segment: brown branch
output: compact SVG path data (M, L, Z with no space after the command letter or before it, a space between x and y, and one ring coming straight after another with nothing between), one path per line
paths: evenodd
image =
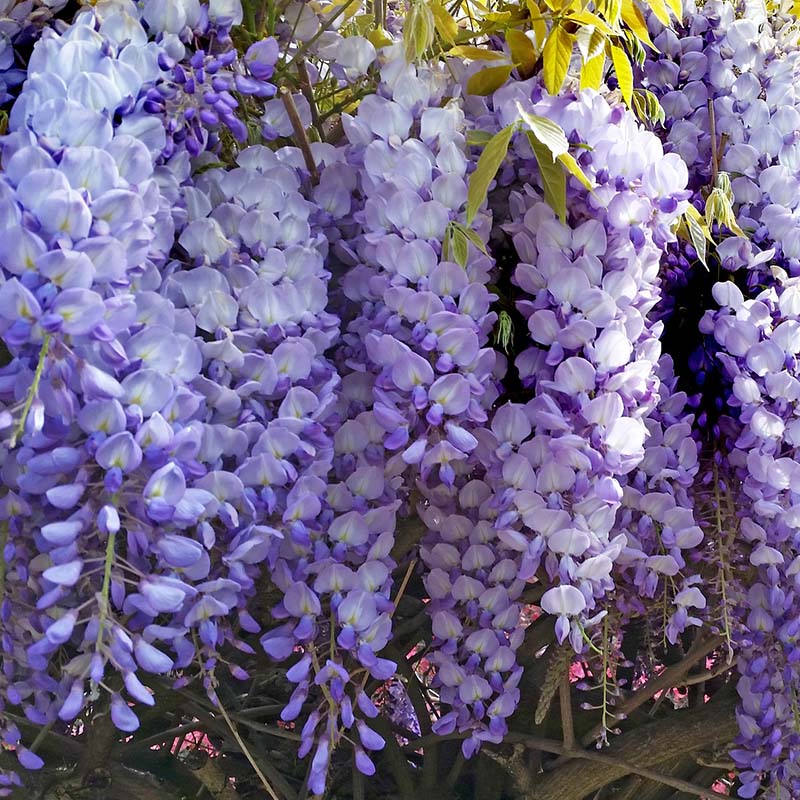
M616 738L611 747L601 753L596 750L566 750L560 743L515 732L510 733L505 741L521 743L528 747L566 756L571 760L554 771L538 776L531 793L525 796L524 800L578 800L627 775L636 774L697 796L714 796L714 792L681 781L650 769L670 760L700 749L725 744L734 738L738 729L735 717L735 698L729 697L708 704L697 710L675 712L670 717L641 726ZM582 762L587 760L604 764L604 770L587 770Z
M662 672L652 678L633 694L629 696L615 708L615 713L625 718L642 705L649 701L657 693L681 684L681 680L691 667L718 647L724 641L722 636L716 635L706 639L699 639L695 641L683 659L678 663L665 668ZM581 738L581 744L588 747L602 731L602 724L597 724Z
M204 754L205 758L199 755L198 762L188 762L189 767L214 800L239 800L239 795L234 786L229 783L227 775L219 763L219 758L211 758Z
M575 735L571 701L571 688L569 670L564 672L559 688L559 696L563 741L563 746L565 751L570 751L574 749L575 741Z
M653 770L633 764L625 760L609 756L599 751L569 750L565 748L557 742L530 736L530 740L523 743L536 749L557 754L569 755L573 758L586 760L602 764L607 767L623 770L625 774L631 774L638 775L644 778L701 798L712 797L729 798L729 796ZM543 797L540 787L534 786L532 797L536 798ZM602 785L606 785L609 781L605 781ZM559 792L560 797L565 796Z
M309 103L312 121L313 126L321 137L323 136L323 131L316 101L307 68L305 59L300 59L296 66L301 93Z
M314 183L318 182L319 176L316 164L311 148L310 140L301 120L291 92L286 86L280 87L280 95L293 129L295 140L301 151L307 168Z

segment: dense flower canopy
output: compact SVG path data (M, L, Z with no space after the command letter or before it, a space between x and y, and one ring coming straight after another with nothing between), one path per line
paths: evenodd
M504 3L483 8L484 29L471 28L470 3L241 3L237 0L100 0L95 4L0 0L0 225L0 646L0 730L7 759L0 762L0 796L11 796L46 764L47 737L86 742L98 718L111 719L109 745L169 749L175 734L206 731L215 765L232 740L259 776L253 795L241 770L202 784L218 797L317 795L366 796L362 774L391 782L407 797L415 771L430 792L438 778L434 743L456 739L461 753L446 780L452 790L467 762L510 764L507 747L556 719L536 750L577 758L575 747L612 744L638 705L683 685L698 684L696 705L716 709L735 696L735 728L692 788L774 800L800 797L800 337L800 45L791 10L732 3L563 6ZM304 762L299 776L260 763L241 737L248 715L227 710L278 673L281 687L266 688L273 728ZM510 766L515 796L546 797L559 762L551 759L522 781ZM693 658L671 683L658 683L684 658ZM700 659L705 678L685 678Z

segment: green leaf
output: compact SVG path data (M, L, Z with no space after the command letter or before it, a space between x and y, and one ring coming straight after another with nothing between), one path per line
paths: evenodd
M708 268L706 257L706 241L702 234L698 229L695 223L691 222L687 222L690 237L698 258L703 265Z
M484 68L473 74L469 79L467 83L467 93L472 95L485 96L491 94L504 85L511 73L513 66L509 64Z
M664 111L659 102L657 97L651 92L645 89L638 88L634 90L632 97L632 109L638 118L643 122L655 125L664 122L665 116Z
M467 263L469 250L468 241L463 231L456 228L453 233L452 240L453 245L452 249L455 262L465 269Z
M421 58L425 51L432 45L434 38L435 24L433 14L427 2L423 0L416 0L407 14L404 26L404 32L405 58L409 63Z
M484 149L479 159L475 170L470 177L466 213L466 223L471 224L480 206L487 196L489 187L506 155L513 135L516 129L516 123L504 128L492 137Z
M570 153L563 153L557 158L567 171L582 183L582 185L590 191L594 188L593 184L585 174L576 160Z
M543 76L546 90L552 95L557 94L561 88L566 77L572 52L574 34L568 32L561 25L557 24L553 28L547 38L543 50Z
M508 354L513 340L514 329L512 319L508 312L500 310L494 332L494 342Z
M545 200L562 222L566 223L566 174L561 163L553 158L549 149L535 138L532 132L526 131L530 144L538 163L544 192Z
M741 229L736 220L730 197L725 192L723 188L716 187L712 190L706 201L706 221L710 227L715 221L725 226L735 234L742 237L746 237L745 232Z
M466 145L483 147L491 140L492 134L487 131L477 129L467 130L466 137Z
M554 159L569 150L569 142L563 129L556 123L548 118L531 114L526 111L518 100L517 107L519 115L538 141L547 148Z
M487 246L476 231L463 225L455 221L451 223L456 229L461 230L473 245L479 250L488 256Z
M447 226L443 240L442 247L442 261L450 261L451 258L453 231L452 228L453 224L452 220Z
M459 33L459 29L456 22L439 0L435 0L429 4L434 19L435 27L443 41L452 45Z
M706 235L698 219L690 213L686 213L682 216L686 224L691 242L702 264L707 267L706 254Z
M511 28L506 31L505 36L510 52L512 60L517 67L521 78L526 79L530 78L533 74L535 69L537 58L537 54L536 49L531 39L524 33L516 29Z

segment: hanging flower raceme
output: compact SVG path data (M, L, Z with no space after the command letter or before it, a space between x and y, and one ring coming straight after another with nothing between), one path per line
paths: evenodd
M765 264L773 255L771 248L777 245L777 256L793 275L800 269L800 228L796 206L800 146L796 133L799 123L796 78L800 63L800 50L796 31L777 14L768 16L752 8L742 17L729 2L713 2L688 9L684 30L664 30L656 20L651 20L653 28L659 31L653 40L658 50L644 65L644 84L659 97L665 112L666 149L681 156L689 168L691 189L700 197L701 189L711 193L705 203L727 233L739 233L719 244L718 253L722 268L732 271L741 268L752 270L751 286L769 276ZM734 225L727 221L720 203L731 206ZM742 233L752 234L752 241L743 237Z
M590 193L573 178L567 182L566 223L559 220L540 195L538 169L527 140L518 134L513 146L514 173L529 177L525 193L511 193L508 230L521 260L513 278L520 291L517 305L527 322L533 345L515 360L522 382L535 393L523 412L533 436L515 453L507 448L504 468L513 491L507 494L501 520L521 520L530 542L524 577L533 576L541 558L550 586L542 598L542 609L556 616L559 642L569 636L577 652L585 648L582 629L596 620L598 600L613 588L612 567L616 559L635 557L633 542L612 533L629 474L642 463L649 432L645 421L658 402L659 325L648 322L648 315L660 298L657 277L661 249L673 239L672 227L686 204L686 167L677 156L663 156L659 140L639 127L634 117L589 91L576 98L547 98L535 82L517 83L495 93L492 104L502 126L519 118L520 110L559 123L571 143L584 145L575 157L593 187ZM694 526L690 518L680 522L680 529Z
M5 219L24 234L6 238L2 261L5 281L0 287L2 332L16 359L4 370L2 393L8 400L5 422L14 448L3 463L4 482L11 490L4 503L7 569L4 614L11 616L17 603L37 611L4 639L6 696L38 723L73 719L99 687L111 691L111 716L118 728L129 732L138 726L137 716L104 679L109 666L121 674L128 697L151 706L155 700L137 675L189 668L197 657L195 641L208 653L201 672L211 694L217 652L225 641L240 643L230 614L238 609L238 624L247 631L259 629L244 606L276 532L252 503L242 479L222 467L227 455L247 446L246 435L214 424L220 402L202 372L204 361L192 313L167 299L161 271L173 240L174 215L183 226L188 212L172 209L173 195L186 175L187 159L179 153L156 169L165 141L163 124L136 100L159 75L158 53L135 17L114 9L106 16L84 11L63 36L46 36L33 52L28 83L11 114L12 132L3 146ZM49 663L67 646L72 654L59 682L46 677ZM285 416L297 417L291 404Z
M796 579L800 571L800 524L797 488L799 431L795 411L800 392L797 363L798 343L798 280L775 269L773 285L747 300L731 280L715 284L714 295L721 309L707 312L700 329L714 337L721 351L717 354L731 389L728 407L733 420L728 463L741 482L742 500L747 510L737 520L740 536L750 544L749 564L741 566L740 573L749 568L752 580L736 583L735 612L738 627L732 632L738 652L740 706L737 712L741 734L733 757L742 770L740 796L753 797L766 779L769 797L795 794L800 788L800 778L796 766L800 738L796 728L797 687L800 682L798 639L800 598Z

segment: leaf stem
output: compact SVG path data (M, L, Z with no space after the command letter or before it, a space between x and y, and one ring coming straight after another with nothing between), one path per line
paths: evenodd
M38 389L41 379L51 339L51 334L45 334L43 338L38 360L34 375L33 381L27 395L20 419L11 440L9 444L9 448L13 448L18 440L24 433L26 421L34 400L38 393Z

